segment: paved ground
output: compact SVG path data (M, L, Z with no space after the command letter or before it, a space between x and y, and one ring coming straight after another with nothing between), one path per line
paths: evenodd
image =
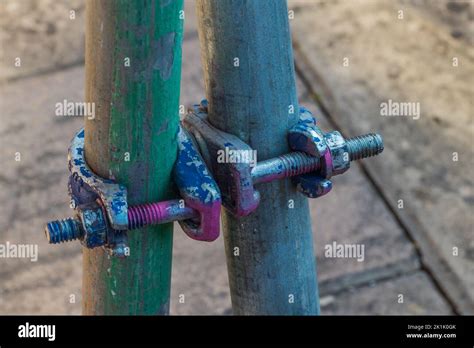
M421 254L423 266L428 269L459 312L474 313L474 249L473 209L474 195L472 181L474 150L473 143L474 51L472 47L473 11L472 2L439 2L434 6L422 6L412 7L392 1L360 1L356 7L352 2L336 1L320 6L314 2L301 5L295 9L294 29L297 66L313 99L321 101L321 105L331 123L351 135L377 129L383 134L386 148L382 160L364 162L365 172L409 236L414 240ZM383 117L380 104L390 102L414 102L420 106L420 115L411 117Z
M326 2L298 0L291 3L296 18L291 20L297 60L300 101L320 116L322 127L327 130L337 127L350 136L373 129L381 131L387 141L386 152L363 167L357 165L346 175L337 178L333 192L327 197L311 202L311 209L323 314L447 314L458 312L472 313L474 281L472 206L472 161L472 111L472 49L468 45L469 8L451 10L441 7L400 6L406 15L406 22L395 21L399 8L391 2L360 1L356 7L349 2ZM54 117L54 104L65 99L79 101L83 99L84 69L81 64L73 64L81 52L80 45L72 59L63 59L61 65L74 65L65 69L53 69L59 63L35 65L35 59L20 72L2 62L0 76L10 82L1 85L0 162L0 199L4 202L0 214L0 243L36 243L40 246L38 262L15 259L0 259L0 314L79 314L81 306L81 250L78 244L50 246L43 239L42 224L49 219L68 215L66 187L67 171L65 153L72 134L81 126L82 119ZM176 226L174 247L171 314L231 314L222 238L211 244L192 241ZM189 105L201 99L203 92L198 43L192 6L186 2L186 32L183 49L182 104ZM419 121L383 118L377 105L389 98L400 101L420 101L423 114ZM323 247L334 242L365 245L365 261L326 258ZM16 48L20 55L30 56L29 49L39 56L48 56L47 45L36 48L25 45ZM83 32L75 21L68 34L74 42L82 40ZM460 71L447 68L442 62L450 62L453 55L461 59ZM454 164L445 158L458 150L462 159ZM0 21L0 38L14 34ZM418 146L420 162L411 157L410 146ZM454 28L445 11L460 18ZM404 199L406 209L397 209L398 199ZM63 8L83 8L80 1ZM343 57L349 57L349 67L342 67ZM452 256L453 245L460 249L459 256ZM178 303L179 294L185 294L185 303ZM334 213L344 206L344 216ZM15 161L16 152L21 153L21 161ZM17 56L11 48L6 56ZM437 54L438 44L445 53ZM42 34L34 38L47 40Z

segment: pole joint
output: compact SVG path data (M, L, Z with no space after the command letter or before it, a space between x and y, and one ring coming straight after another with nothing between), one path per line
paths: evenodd
M84 130L80 130L73 139L68 154L70 174L68 188L71 199L71 206L76 212L76 217L48 222L45 228L45 234L51 244L59 243L79 239L86 248L104 247L112 256L125 257L130 254L127 231L140 228L145 226L178 221L186 234L193 239L203 241L213 241L219 236L220 228L219 224L221 201L220 190L207 169L189 134L186 130L179 128L178 137L178 157L174 166L173 177L182 199L150 203L129 207L127 203L127 189L113 180L99 177L87 165L84 154Z
M71 197L71 205L77 212L77 217L49 222L46 226L45 233L50 243L54 244L77 239L87 248L104 247L112 256L125 257L129 255L127 231L151 225L178 221L186 234L193 239L203 241L213 241L218 237L222 189L222 204L236 216L247 216L257 209L261 197L254 185L291 177L298 191L310 198L318 198L328 193L332 188L331 177L347 172L351 161L376 155L383 151L383 141L379 134L369 134L345 140L338 131L324 133L316 124L316 120L308 109L301 106L298 123L288 131L288 143L293 152L257 163L255 150L233 135L217 129L207 121L207 102L204 100L187 114L178 133L178 157L174 167L174 180L183 199L150 203L128 207L126 188L112 180L99 177L86 164L84 153L84 130L79 131L74 138L69 149L69 193Z
M249 215L257 209L260 199L260 195L254 185L265 183L280 179L291 177L298 191L310 198L318 198L328 193L332 187L331 177L345 173L349 169L351 161L377 155L383 151L383 141L381 136L373 133L352 138L346 140L338 131L324 132L317 126L316 120L310 111L300 106L298 123L288 131L287 139L292 152L260 162L256 161L256 151L234 135L222 131L211 125L207 118L207 101L203 100L200 105L196 105L186 116L183 121L183 125L196 139L205 160L222 192L222 200L224 207L237 217Z

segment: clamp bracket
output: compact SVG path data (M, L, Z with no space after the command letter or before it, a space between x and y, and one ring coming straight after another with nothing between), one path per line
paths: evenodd
M193 110L186 115L182 122L183 126L194 136L199 147L201 153L211 171L222 193L222 202L225 207L238 216L246 216L253 212L258 206L260 199L260 193L254 189L251 172L252 168L250 164L245 162L231 163L225 162L220 164L218 160L219 154L223 151L252 151L251 147L234 135L227 133L217 129L210 124L207 119L207 110L201 105L195 105Z
M288 177L291 177L298 191L310 198L318 198L328 193L332 187L331 177L342 174L349 169L351 160L355 160L377 155L383 151L383 141L380 135L371 133L354 138L346 139L337 131L324 132L317 126L316 121L311 112L304 107L300 107L298 123L288 131L287 140L292 152L255 164L244 161L220 161L221 154L231 152L248 152L253 151L251 147L235 136L217 129L211 125L207 118L207 101L203 100L200 105L194 105L193 109L189 111L182 122L184 127L193 135L208 166L211 170L217 183L222 190L222 197L223 205L233 214L237 216L246 216L253 212L259 204L260 196L254 185Z
M76 210L78 218L68 226L74 226L74 236L81 239L81 243L88 248L103 246L112 254L121 257L128 256L127 230L141 226L156 224L178 220L185 233L192 239L203 241L213 241L219 236L220 228L219 222L221 202L220 191L196 148L194 141L187 131L179 127L178 138L178 153L173 172L174 181L185 204L182 208L173 201L161 202L129 207L127 203L127 192L126 187L112 180L103 178L95 174L86 163L84 149L84 129L80 130L72 140L68 154L68 165L70 173L68 184L68 189L71 200L71 207ZM52 232L55 238L50 238L50 242L56 243L61 241L61 233L58 229L61 224L47 224L56 229ZM70 240L70 230L64 232L63 240ZM172 207L172 209L163 209L163 207ZM129 215L131 213L132 222Z

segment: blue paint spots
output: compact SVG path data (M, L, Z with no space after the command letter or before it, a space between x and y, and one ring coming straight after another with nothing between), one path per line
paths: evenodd
M90 203L94 201L99 197L106 210L113 229L128 229L127 204L127 194L125 186L117 184L112 180L99 177L94 174L87 165L84 158L84 130L80 130L73 139L69 151L69 169L71 173L69 183L71 198L81 204Z
M178 136L178 157L174 169L174 178L180 192L184 199L191 199L202 203L211 204L216 201L220 201L220 192L215 182L209 173L200 155L194 147L192 142L188 137L184 131L180 129Z
M190 137L185 130L179 127L178 140L178 155L173 172L175 182L187 206L191 207L199 213L199 222L187 219L179 222L186 234L195 240L211 241L215 240L219 235L219 220L221 205L221 198L219 188L209 173L198 151L196 150Z
M122 213L123 209L128 205L122 200L113 199L111 203L111 207L114 212L114 213L118 214Z
M92 176L90 172L84 167L80 167L80 171L81 175L82 175L87 178L90 178Z

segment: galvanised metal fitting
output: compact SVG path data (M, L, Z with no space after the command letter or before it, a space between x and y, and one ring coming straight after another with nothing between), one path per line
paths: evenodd
M74 138L69 149L69 169L71 173L69 180L69 191L71 198L71 205L77 212L77 217L49 222L46 226L45 233L50 243L54 244L79 239L86 248L103 247L113 255L123 258L129 254L126 231L150 225L178 221L186 234L195 240L208 241L215 240L219 235L219 221L221 201L219 189L206 167L189 134L180 127L178 135L178 154L173 174L178 189L183 199L164 201L128 207L126 188L111 180L102 178L94 174L85 161L84 152L84 130L79 131Z
M251 153L253 149L234 135L227 133L213 127L207 120L207 101L203 100L200 105L195 105L193 110L186 115L182 121L182 125L193 135L199 147L201 154L218 185L221 191L222 203L227 209L239 216L244 216L250 214L257 208L260 198L259 192L254 190L250 164L242 161L232 162L218 160L219 154L226 150L229 152Z
M317 198L328 193L332 188L332 183L329 179L333 176L342 174L349 169L351 161L369 157L377 155L383 151L383 141L380 135L372 133L345 140L338 131L329 132L324 134L316 124L316 120L307 108L301 107L299 120L297 124L289 130L288 137L288 142L291 149L296 152L302 152L313 157L302 162L300 159L298 164L292 164L309 174L298 175L292 179L299 191L310 198ZM297 161L301 156L293 158Z
M289 130L288 137L289 145L293 152L271 159L259 162L253 168L251 163L242 161L222 163L218 161L219 154L223 151L232 152L244 152L253 151L250 147L234 135L224 132L213 127L207 120L207 101L204 100L186 115L183 121L183 126L190 131L196 140L204 159L211 170L221 190L223 204L230 212L237 216L246 216L253 212L258 206L260 196L254 185L284 178L291 177L300 192L311 198L317 198L329 192L332 187L331 177L346 172L350 165L350 161L377 155L383 151L383 142L381 136L377 134L369 134L345 140L340 133L336 131L324 133L316 125L316 121L310 112L305 108L301 108L299 123Z
M186 206L195 210L199 214L199 219L184 219L179 221L184 232L193 239L203 241L212 241L218 238L220 227L221 196L219 187L213 178L199 152L198 147L191 135L184 129L179 126L178 139L178 157L174 167L173 176L174 181Z

